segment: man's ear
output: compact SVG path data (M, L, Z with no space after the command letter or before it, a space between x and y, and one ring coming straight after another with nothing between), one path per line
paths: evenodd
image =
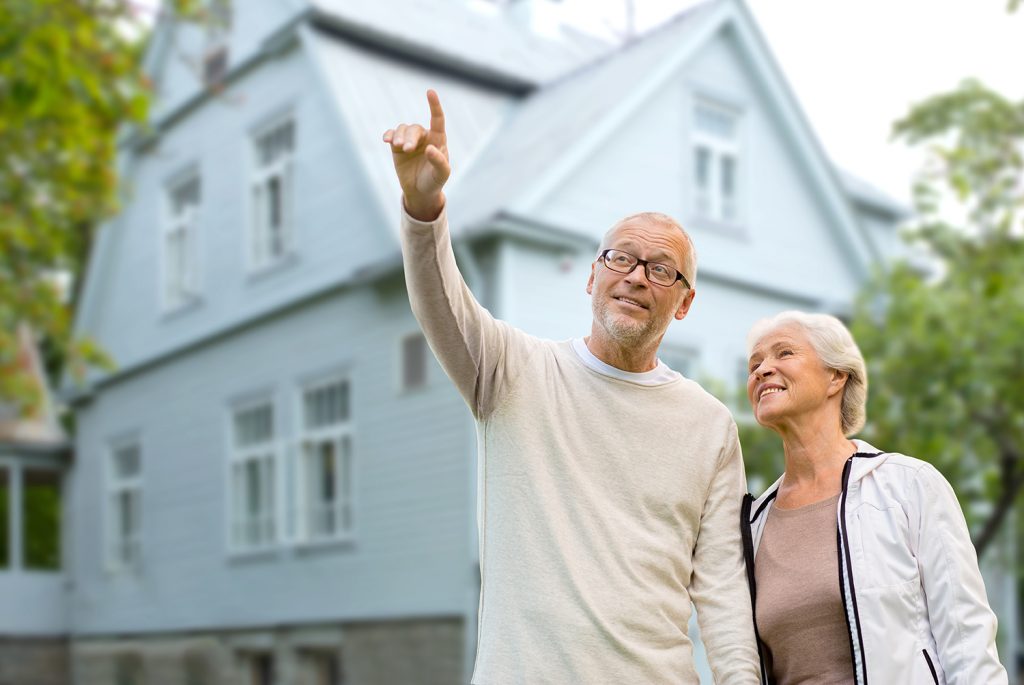
M592 263L591 270L586 287L586 291L588 295L593 293L592 292L595 276L595 263Z
M678 309L677 309L673 317L677 320L682 320L687 315L695 296L695 288L690 288L686 294Z

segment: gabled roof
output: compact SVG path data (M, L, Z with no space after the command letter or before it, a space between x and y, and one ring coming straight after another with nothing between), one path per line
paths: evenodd
M500 16L477 15L460 3L429 0L317 0L286 2L290 18L251 43L255 52L232 67L228 81L297 43L313 64L318 80L308 87L325 93L367 177L384 224L397 232L400 193L386 148L379 140L383 128L401 121L423 121L426 110L424 92L428 86L438 88L450 117L460 123L451 129L451 146L456 173L448 190L453 203L453 231L470 235L517 226L561 233L560 239L594 240L571 226L551 226L540 208L609 137L685 69L685 64L721 32L728 29L746 67L758 84L784 141L810 181L809 191L824 210L825 221L855 272L864 273L878 255L869 233L855 217L851 201L878 209L885 204L856 185L844 184L823 151L742 0L712 0L693 7L662 26L615 50L601 50L599 44L576 40L565 44L529 35L521 29L503 24ZM75 329L90 321L104 259L117 258L107 231L101 231L90 262L91 274ZM211 94L200 92L165 112L157 124L176 125ZM162 21L146 64L155 68L166 55L174 24ZM127 141L122 169L136 160ZM294 302L313 296L296 292ZM172 353L164 349L153 358ZM432 27L425 38L423 25Z
M912 207L905 205L868 182L847 171L840 169L838 171L840 179L844 188L854 202L897 221L909 218L913 215L914 211Z
M538 196L553 184L561 171L579 163L579 156L602 138L630 112L623 111L623 102L635 100L642 94L636 92L644 80L674 65L666 64L706 22L707 16L717 3L707 2L687 10L650 32L532 94L502 122L500 130L476 159L453 176L448 195L458 209L459 223L454 229L480 224L499 214L523 216L530 213Z
M577 36L568 40L556 40L535 34L525 27L518 26L501 12L491 14L475 11L464 2L429 0L310 0L315 19L320 25L333 28L361 41L385 46L423 65L443 66L524 90L549 82L595 57L607 49L607 45L595 40L583 40Z
M499 215L529 217L554 190L627 119L674 77L689 58L715 35L727 27L733 30L738 46L762 87L795 156L815 185L836 236L861 272L866 274L870 264L881 258L871 236L855 216L845 189L742 0L710 0L683 13L674 20L612 54L531 94L501 127L500 133L469 169L462 169L450 192L453 204L458 201L465 225L474 225Z

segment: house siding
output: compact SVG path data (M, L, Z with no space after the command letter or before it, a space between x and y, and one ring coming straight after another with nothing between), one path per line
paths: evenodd
M75 633L82 635L318 620L417 615L461 615L465 608L464 586L472 567L468 530L472 505L467 487L473 445L468 410L432 361L426 388L402 395L397 387L398 339L415 326L400 282L340 292L106 388L79 416L79 461L74 486L75 592L72 611ZM298 393L303 382L340 369L351 379L354 434L354 538L351 542L308 547L281 545L266 553L235 557L227 552L226 528L227 416L233 399L267 392L274 402L279 438L290 444L297 436ZM103 530L104 484L102 473L110 441L124 435L136 435L142 448L142 566L137 575L120 576L107 573L95 532Z

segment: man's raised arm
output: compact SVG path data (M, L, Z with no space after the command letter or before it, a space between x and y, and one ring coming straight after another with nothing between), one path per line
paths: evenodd
M443 188L451 173L445 129L445 117L437 93L431 90L426 93L430 109L429 129L417 124L402 124L383 133L383 140L390 145L397 176L403 191L403 215L401 237L406 283L412 309L434 353L476 416L482 418L489 414L504 383L510 357L508 341L519 334L506 324L496 320L476 301L457 269L448 229Z

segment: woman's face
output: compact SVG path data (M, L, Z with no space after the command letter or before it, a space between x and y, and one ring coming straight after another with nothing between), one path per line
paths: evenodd
M814 350L804 329L797 324L787 324L769 331L755 344L748 361L747 394L756 420L763 426L776 428L786 423L796 424L825 410L829 398L842 391L846 375L824 366ZM834 411L840 411L837 401Z

